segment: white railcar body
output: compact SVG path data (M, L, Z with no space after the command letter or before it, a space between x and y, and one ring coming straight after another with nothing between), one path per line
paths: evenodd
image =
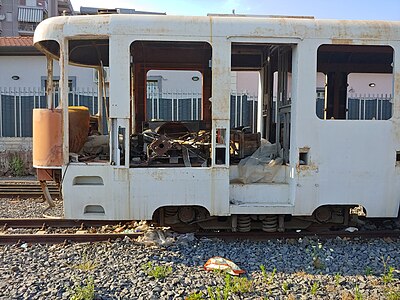
M63 117L63 162L61 167L62 185L65 218L78 219L152 219L156 209L171 206L196 206L205 208L211 216L254 215L277 215L310 216L321 206L363 206L369 217L396 217L399 211L400 195L400 22L319 20L303 18L277 18L218 16L198 17L123 15L52 17L42 22L35 31L34 44L49 56L60 60L62 75L60 81L61 99L68 99L68 62L99 68L90 58L96 51L79 54L79 41L84 45L105 41L108 54L107 64L110 69L109 100L110 160L101 162L70 162L68 139L68 117L66 101L62 101ZM211 49L210 70L210 98L202 103L211 103L209 116L211 137L209 164L200 166L170 166L132 167L129 155L131 145L128 138L135 130L136 118L141 118L135 111L138 100L131 84L134 76L132 57L138 53L135 42L153 45L145 42L166 43L174 52L174 43L207 43ZM352 120L341 118L347 108L341 108L339 93L332 91L332 113L328 105L324 106L325 118L319 118L316 113L315 95L317 70L323 65L334 66L336 46L353 47L363 60L363 49L369 53L377 47L379 55L392 50L392 60L389 67L393 77L392 106L391 117L386 119ZM260 78L257 130L264 137L279 135L282 146L281 156L288 155L270 182L238 183L238 165L231 164L229 140L231 133L230 75L235 54L245 69L255 69L254 64L246 62L242 49L248 49L251 55L253 48L260 52L255 57L266 58L259 64ZM267 114L271 112L266 80L274 71L291 74L290 84L282 80L279 97L286 92L289 105L279 107L282 111L278 124L273 128ZM269 74L267 61L274 58L274 51L282 51L281 61L272 64ZM331 58L319 61L323 45L328 47L326 51ZM360 62L351 61L351 67L361 71ZM338 71L332 68L332 76L340 76ZM372 73L383 72L378 66ZM289 118L284 126L283 116ZM281 62L288 64L286 71Z

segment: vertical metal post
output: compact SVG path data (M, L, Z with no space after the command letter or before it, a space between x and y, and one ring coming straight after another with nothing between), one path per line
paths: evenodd
M19 136L17 134L17 104L16 93L16 89L15 87L13 91L14 97L14 137L15 137Z
M18 111L19 117L19 137L22 137L22 103L21 88L19 88L19 94L18 92L19 100L19 113ZM24 87L22 92L24 96L26 93L26 88Z
M191 120L194 120L194 100L193 95L194 97L193 93L190 97L191 105L190 104L191 110Z
M179 96L178 92L176 92L176 120L179 121L179 97L183 96L182 95L182 92Z
M238 95L237 91L235 91L234 98L235 99L234 102L234 127L237 127L238 125L238 102L237 104L238 100Z
M2 105L2 90L0 87L0 137L3 137L3 129L2 122L3 124L2 115L3 110Z
M60 57L59 61L60 67L60 95L59 100L61 104L62 111L63 129L63 156L64 164L67 165L69 161L69 134L68 111L68 39L63 39L60 43Z
M240 99L240 119L239 126L242 126L243 124L243 99L244 95L242 92Z
M171 120L174 121L174 101L173 92L171 92Z
M52 109L54 108L53 93L53 59L49 56L47 56L47 84L46 88L47 98L47 105L48 109Z
M100 67L97 69L98 75L98 88L97 95L98 109L97 114L98 118L98 122L99 132L102 134L104 134L103 122L103 96L104 98L103 90L104 78L102 73L102 67Z

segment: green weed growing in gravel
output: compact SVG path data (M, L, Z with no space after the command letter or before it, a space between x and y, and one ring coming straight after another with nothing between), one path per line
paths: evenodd
M340 285L341 275L338 273L337 273L334 275L335 285L338 286Z
M208 296L209 296L211 300L224 300L228 299L230 294L241 294L251 292L253 289L253 281L245 277L236 277L226 274L224 280L224 285L222 288L218 286L219 287L207 287Z
M196 292L189 294L187 298L184 299L186 300L200 300L204 299L203 296L204 295L200 292Z
M285 282L284 281L282 285L282 289L286 295L289 290L289 285L286 281Z
M400 300L400 289L394 290L387 289L385 292L385 296L387 300Z
M312 286L311 287L310 292L312 295L316 295L317 292L319 288L319 284L318 282L314 282Z
M157 279L162 279L166 277L172 273L172 267L170 266L157 266L152 263L154 262L147 262L146 264L142 265L142 268L147 275L153 277Z
M273 282L274 278L276 274L277 269L275 268L273 268L273 270L269 276L264 265L260 265L260 267L262 274L263 277L266 281L268 285L271 285Z
M23 159L19 156L18 155L14 155L11 159L9 163L10 173L11 171L12 176L20 176L24 175L25 172L24 171L25 168Z
M320 270L324 269L325 267L325 265L322 259L321 260L322 254L322 250L323 246L322 243L318 242L319 243L313 244L311 241L310 243L312 248L311 253L313 264L314 268Z
M95 296L94 287L94 281L93 277L90 277L84 281L83 285L79 284L75 284L71 292L70 300L93 300Z
M88 258L87 252L86 251L82 254L82 258L80 263L75 265L74 268L77 269L81 270L86 272L94 270L97 266L98 264L94 261Z
M389 283L393 282L394 278L394 274L395 268L391 266L388 265L388 262L390 259L389 255L386 259L383 256L382 258L383 266L383 270L382 279L385 285L389 284Z
M227 295L226 298L224 294L224 296L221 296L221 289L219 287L215 287L215 289L214 289L211 287L207 287L208 296L209 296L211 300L225 300L229 297Z
M229 286L232 293L238 294L247 293L253 290L253 282L252 280L247 278L248 277L233 277L229 275L228 274L225 278L225 282L226 286Z
M372 275L372 271L373 271L371 267L367 266L365 269L365 275L368 276Z
M359 289L359 286L357 285L355 286L354 299L357 300L362 300L363 298L361 293Z

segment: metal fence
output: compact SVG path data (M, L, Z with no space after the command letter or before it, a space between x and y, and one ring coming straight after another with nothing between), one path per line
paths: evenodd
M32 137L32 108L45 108L47 102L44 88L0 88L0 137ZM200 120L203 108L201 93L196 93L173 91L164 91L160 93L156 89L148 90L147 104L147 119L152 120ZM371 95L349 94L347 101L347 111L346 118L350 120L388 120L392 115L392 95ZM230 101L230 120L232 128L246 126L255 131L257 120L257 96L244 92L232 91ZM97 94L97 89L82 88L69 90L69 105L87 106L91 114L96 114L98 109ZM318 117L323 119L324 113L324 98L316 98L316 112ZM53 99L56 107L59 101L59 90L54 90ZM273 105L273 114L275 105Z
M346 107L346 119L351 120L387 120L391 118L392 114L392 96L389 94L372 95L368 94L349 94L347 98ZM317 115L320 119L324 119L324 98L316 98L316 111Z
M47 104L46 97L46 92L44 88L0 88L0 137L32 137L32 112L33 108L45 108ZM148 91L147 104L147 118L155 120L200 120L202 113L202 98L201 93L195 93L175 91L164 91L160 93L156 90ZM230 101L231 107L231 127L249 126L253 129L256 128L257 100L257 96L246 93L232 92ZM80 89L71 89L69 92L69 105L87 106L91 114L96 114L98 109L97 94L97 89ZM54 107L59 104L59 91L56 89L53 94Z
M47 102L45 88L0 88L0 137L32 137L32 110L35 108L46 108ZM91 114L96 114L98 105L97 100L97 90L93 89L72 89L69 93L69 105L87 106ZM55 90L53 94L53 99L55 107L58 106L59 100L59 91Z

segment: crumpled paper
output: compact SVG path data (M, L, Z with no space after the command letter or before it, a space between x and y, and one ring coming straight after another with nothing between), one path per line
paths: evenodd
M221 270L227 272L227 273L235 276L239 276L241 274L245 273L245 271L239 268L236 264L229 260L222 257L217 256L211 258L205 263L204 268L204 269L208 271L215 270Z

